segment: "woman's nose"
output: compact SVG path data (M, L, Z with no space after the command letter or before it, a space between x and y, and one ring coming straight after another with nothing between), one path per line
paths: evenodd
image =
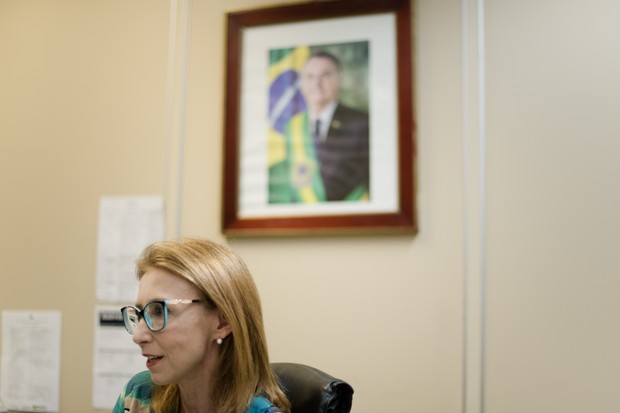
M138 345L145 342L149 341L151 337L151 331L149 330L145 320L142 317L138 322L135 327L134 332L132 339Z

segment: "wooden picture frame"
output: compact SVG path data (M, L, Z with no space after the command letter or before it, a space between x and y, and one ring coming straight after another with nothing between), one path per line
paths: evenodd
M413 162L415 155L414 137L411 10L409 0L328 0L231 12L227 14L227 29L222 232L227 236L253 236L371 233L413 233L417 231ZM331 120L323 123L323 138L318 131L314 141L310 140L307 124L313 115L311 109L330 89L324 84L310 92L312 81L332 79L340 99ZM354 132L347 132L348 118L339 118L342 106L354 106L353 112L364 114ZM346 137L338 140L329 135L338 132Z

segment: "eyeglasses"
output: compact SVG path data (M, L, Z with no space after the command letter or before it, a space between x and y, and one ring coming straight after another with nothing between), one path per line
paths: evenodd
M122 308L121 311L125 327L129 334L133 335L141 318L145 320L147 327L153 332L157 332L163 330L167 324L168 316L168 306L171 304L189 304L201 302L203 300L197 299L174 299L170 300L158 300L147 303L142 310L139 309L134 306L127 306Z

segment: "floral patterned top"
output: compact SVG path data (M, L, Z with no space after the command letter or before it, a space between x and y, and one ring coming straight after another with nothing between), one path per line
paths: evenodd
M152 391L152 383L149 371L144 371L135 375L125 386L122 390L120 395L113 409L112 413L152 413L150 407L150 403ZM255 397L249 407L244 413L280 413L279 409L266 399L262 397Z

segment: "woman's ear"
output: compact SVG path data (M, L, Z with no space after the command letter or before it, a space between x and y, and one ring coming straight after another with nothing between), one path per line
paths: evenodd
M226 318L225 318L221 312L218 312L218 322L217 329L218 337L219 337L223 339L227 337L232 331L232 329L229 323Z

